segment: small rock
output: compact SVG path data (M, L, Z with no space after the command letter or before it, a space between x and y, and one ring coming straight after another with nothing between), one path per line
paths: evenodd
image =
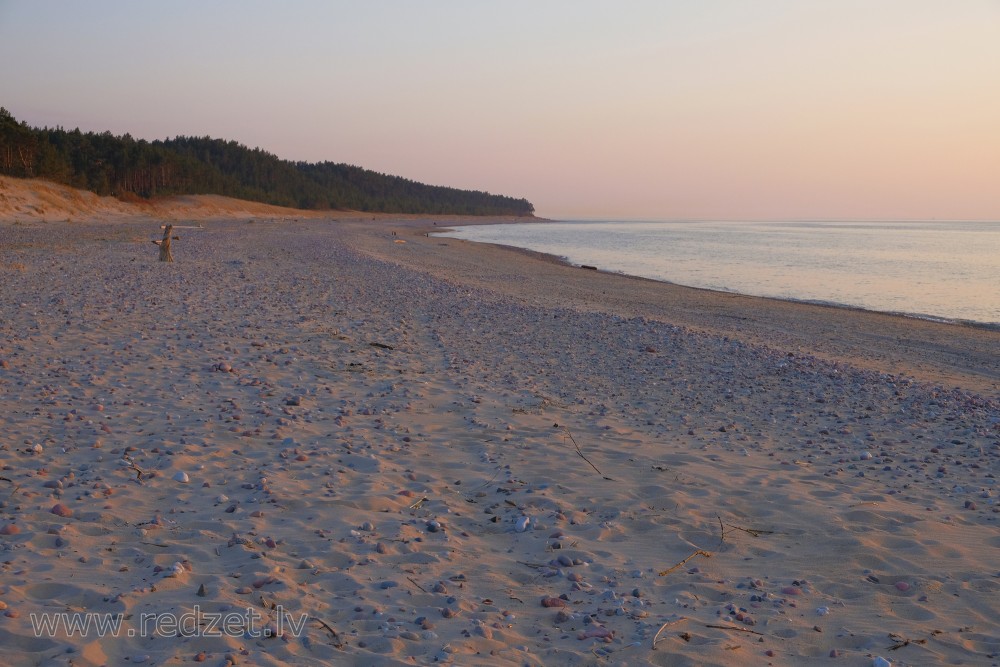
M183 471L178 471L173 477L172 479L177 482L182 483L187 483L190 481L187 473Z
M65 518L71 517L73 515L73 511L67 506L61 503L57 503L51 508L50 512L58 516Z
M20 533L20 528L15 524L5 524L0 530L0 535L16 535Z

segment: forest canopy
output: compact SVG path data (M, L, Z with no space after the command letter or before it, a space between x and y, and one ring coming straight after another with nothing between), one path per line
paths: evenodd
M433 186L351 165L328 162L314 163L286 161L258 148L251 149L233 140L179 136L172 139L149 141L124 135L44 128L34 128L16 120L10 112L0 106L0 174L25 178L42 178L107 196L151 198L161 196L192 194L214 194L275 205L314 210L345 209L374 212L438 214L531 216L535 207L526 199L440 186Z

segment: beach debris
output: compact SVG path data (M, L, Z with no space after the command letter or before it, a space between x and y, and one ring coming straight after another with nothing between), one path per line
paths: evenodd
M656 649L656 644L662 634L663 630L680 622L687 620L687 617L681 616L676 616L668 620L662 624L655 634L652 640L651 647L652 651Z
M744 627L738 626L731 626L715 624L706 624L705 628L720 629L729 631L740 632L762 636L763 636L763 633Z
M159 246L159 262L173 262L173 258L171 250L171 240L179 240L179 236L173 236L173 225L168 225L160 226L164 231L162 239L158 240L153 240L152 243Z
M579 445L567 427L565 431L574 446L576 453L585 461L600 475L606 480L610 481L614 481L612 478L605 475L584 455Z
M895 633L889 633L889 638L895 643L887 648L886 650L895 651L912 644L923 645L927 644L927 639L911 640Z
M657 576L663 577L678 569L697 556L701 556L707 558L712 558L712 553L702 550L697 550L689 556L673 566L665 570L659 572Z

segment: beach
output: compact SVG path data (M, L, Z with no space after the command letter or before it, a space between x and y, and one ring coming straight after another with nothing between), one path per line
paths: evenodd
M0 662L12 665L339 664L570 665L853 665L1000 664L1000 510L996 480L1000 463L1000 332L861 311L698 290L573 267L534 253L435 237L433 232L471 219L290 211L214 198L189 198L144 208L53 191L0 181L0 556ZM69 619L122 619L119 631L67 633ZM178 225L172 263L157 262L156 240L167 222Z

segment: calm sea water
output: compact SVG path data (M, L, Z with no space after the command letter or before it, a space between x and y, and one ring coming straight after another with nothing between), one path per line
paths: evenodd
M528 248L562 257L573 263L695 287L769 297L852 306L870 310L944 319L1000 325L1000 222L591 222L587 221L458 227L444 236Z

